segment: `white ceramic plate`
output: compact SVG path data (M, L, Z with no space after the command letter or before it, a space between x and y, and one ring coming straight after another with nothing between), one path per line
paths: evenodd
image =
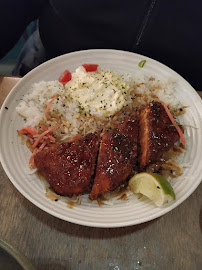
M202 103L200 98L194 89L184 79L171 69L160 63L147 57L132 53L115 50L88 50L68 54L55 58L43 64L36 68L24 77L20 81L12 90L2 106L0 118L0 136L1 162L6 173L16 188L29 200L38 207L50 214L64 220L78 224L95 227L119 227L139 224L156 218L170 211L176 207L189 197L201 182L202 174L202 161L201 157L202 141L201 131L202 129ZM76 205L71 209L67 207L66 203L61 201L53 202L45 196L45 189L37 175L27 175L26 171L26 167L30 154L29 150L21 144L21 140L17 134L17 130L23 126L23 120L17 114L15 109L22 95L30 91L30 86L34 83L43 80L51 80L58 79L59 75L66 69L73 71L83 63L96 63L103 67L116 71L122 72L126 72L132 75L139 69L138 63L143 60L147 61L143 68L145 73L153 76L157 78L170 78L176 82L174 96L184 104L190 106L183 118L183 123L197 128L186 127L185 135L187 140L186 147L186 152L183 157L183 163L191 164L190 167L184 169L184 175L172 182L176 195L176 199L173 203L162 208L158 208L145 199L141 200L135 199L131 201L119 201L112 205L104 205L100 208L95 204L88 202L87 196L83 198L81 205ZM4 109L8 106L8 110Z

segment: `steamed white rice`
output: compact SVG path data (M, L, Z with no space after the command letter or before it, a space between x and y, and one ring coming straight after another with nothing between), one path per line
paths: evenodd
M93 132L106 126L109 121L109 126L112 126L113 121L117 121L122 120L127 113L131 113L135 108L138 108L145 103L150 102L154 100L158 101L162 101L169 105L171 109L178 108L182 105L173 97L173 93L175 90L175 83L169 80L165 81L159 81L158 78L147 77L144 72L140 72L132 76L127 74L122 74L112 73L124 80L127 91L125 98L126 102L120 110L112 115L107 115L101 111L86 110L82 108L79 100L73 99L69 92L68 88L57 80L48 82L42 81L32 85L31 92L23 97L16 109L19 115L23 117L25 122L23 126L29 126L36 127L42 124L45 124L50 126L57 125L60 129L56 132L60 139L70 138L77 134L84 135L89 132ZM50 109L49 113L52 119L48 120L45 115L45 110L48 104L54 97L56 97ZM77 70L77 76L71 75L82 82L82 77ZM89 72L90 76L94 76L95 72ZM101 69L96 72L103 72ZM107 87L104 91L108 91Z

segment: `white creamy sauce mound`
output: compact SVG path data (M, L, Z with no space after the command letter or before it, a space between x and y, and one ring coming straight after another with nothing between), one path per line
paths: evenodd
M69 96L74 100L78 101L81 108L93 115L106 116L114 115L118 111L122 109L127 103L127 96L130 90L130 86L124 79L122 75L115 73L111 71L106 71L99 69L93 72L86 72L85 68L81 66L72 74L72 79L65 84L65 88L68 92Z

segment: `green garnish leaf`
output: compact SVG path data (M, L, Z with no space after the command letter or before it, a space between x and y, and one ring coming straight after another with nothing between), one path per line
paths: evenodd
M140 61L138 65L139 65L139 67L143 68L146 62L146 60L141 60L143 61Z

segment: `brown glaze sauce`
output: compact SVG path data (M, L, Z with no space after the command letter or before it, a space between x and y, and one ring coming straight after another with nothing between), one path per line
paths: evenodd
M175 127L171 125L171 122L166 113L163 107L160 103L156 102L155 103L151 103L144 108L141 113L140 120L140 137L141 153L142 153L140 161L140 170L143 171L145 167L151 164L154 164L159 161L163 154L169 150L175 142L179 139L179 135Z
M103 196L99 198L96 199L98 200L96 200L99 207L100 207L105 203L102 201L106 201L106 198Z
M189 108L189 106L184 106L180 108L173 111L173 113L176 117L179 116L180 116L186 113L186 108Z
M58 195L56 195L56 194L51 187L47 187L49 188L46 188L46 191L45 196L48 198L52 201L56 201L60 200L60 196Z
M105 132L102 138L96 169L96 173L92 190L90 194L90 199L94 200L104 193L115 189L119 186L125 182L128 177L134 174L136 168L137 160L137 142L138 132L137 127L138 121L134 115L115 128Z
M127 194L125 193L123 194L122 194L120 198L118 199L122 201L127 201L128 199Z
M48 181L51 186L53 187L57 194L70 197L75 194L82 194L89 191L89 184L91 177L94 172L94 166L98 148L99 143L99 139L100 133L96 132L97 133L87 135L83 138L69 143L62 143L55 145L48 149L37 153L34 159L36 166L39 170L45 177Z
M74 207L75 203L76 202L71 201L67 201L67 207L71 209Z
M48 198L52 201L56 201L63 199L64 201L64 196L63 198L59 195L55 193L53 189L49 186L50 187L46 187L48 184L48 182L42 174L38 171L36 173L42 183L46 188L44 189L46 190L45 195ZM81 205L82 195L77 196L75 195L70 198L66 198L65 201L68 207L72 209L74 205Z

